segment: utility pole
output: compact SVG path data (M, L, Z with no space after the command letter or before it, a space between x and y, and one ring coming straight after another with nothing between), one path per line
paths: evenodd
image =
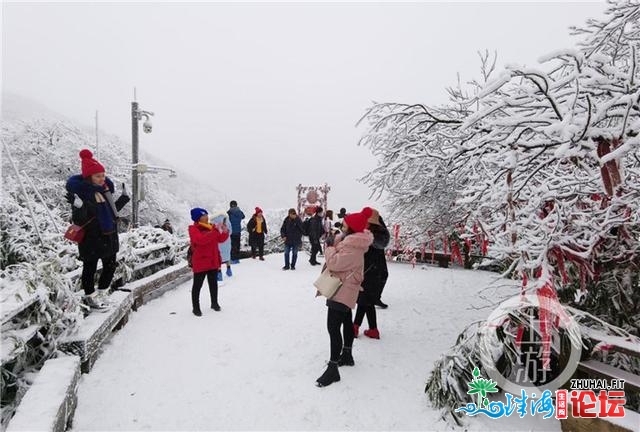
M139 152L138 133L138 122L139 118L138 107L138 102L134 101L131 105L132 129L132 222L132 227L134 228L138 227L138 174L137 165L139 161L138 150Z
M138 122L144 118L143 129L144 133L151 133L152 129L152 124L149 117L155 114L149 111L140 110L137 100L136 89L134 86L134 100L131 104L132 132L132 219L132 227L136 229L139 225L139 212L140 190L139 178L142 167L139 163L139 133Z

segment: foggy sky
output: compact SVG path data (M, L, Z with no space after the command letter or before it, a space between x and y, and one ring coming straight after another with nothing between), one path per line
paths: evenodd
M369 189L355 180L377 164L367 149L356 145L364 130L354 126L372 102L440 103L446 100L445 87L456 83L458 71L464 81L479 76L477 50L498 50L500 64L511 63L536 64L536 59L549 51L574 46L575 39L569 36L568 25L581 25L587 17L600 17L604 3L499 3L323 4L125 3L4 3L2 13L2 90L29 97L85 125L93 125L94 110L99 110L100 129L130 142L130 106L135 85L141 108L155 112L153 134L141 134L141 147L210 184L231 199L237 199L245 209L295 206L295 185L330 183L330 207L356 210L369 202Z

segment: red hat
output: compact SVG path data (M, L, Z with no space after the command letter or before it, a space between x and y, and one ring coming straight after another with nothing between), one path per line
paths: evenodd
M348 214L344 217L344 221L351 230L355 232L360 232L364 231L367 227L369 218L373 215L372 208L366 207L359 213Z
M256 207L255 210L255 214L262 213L263 213L262 209L260 207Z
M100 173L104 173L105 169L103 165L99 163L96 159L94 159L91 151L87 149L84 149L80 151L81 164L82 176L86 178L94 174Z

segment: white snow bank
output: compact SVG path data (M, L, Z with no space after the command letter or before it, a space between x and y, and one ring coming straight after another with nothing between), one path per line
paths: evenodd
M57 430L56 423L65 417L67 413L60 411L71 407L73 403L72 399L75 392L77 380L80 374L80 358L76 356L65 356L48 360L38 373L32 385L26 393L9 425L7 431L48 431Z

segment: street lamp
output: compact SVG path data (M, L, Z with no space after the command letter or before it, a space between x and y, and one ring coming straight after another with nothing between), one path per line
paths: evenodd
M131 105L132 105L131 115L132 119L132 193L132 227L138 227L139 223L138 213L139 207L139 190L138 167L139 157L138 152L139 148L138 143L138 122L144 118L143 129L145 133L152 133L152 124L149 117L154 115L153 112L141 110L139 109L138 102L134 101Z

